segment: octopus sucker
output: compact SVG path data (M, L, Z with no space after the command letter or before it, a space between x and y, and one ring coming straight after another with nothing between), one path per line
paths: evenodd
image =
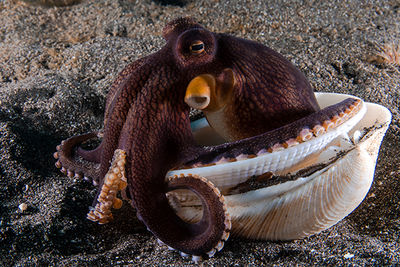
M383 109L349 95L314 93L305 76L291 63L276 51L256 42L209 31L191 18L178 18L168 23L163 30L165 45L158 51L134 62L124 68L113 83L107 95L103 127L101 131L71 137L61 142L53 156L60 171L71 178L83 178L98 186L98 193L87 218L102 225L113 219L112 211L121 207L124 198L135 208L137 218L166 246L195 261L212 256L223 247L231 232L252 238L289 239L310 235L337 222L358 205L368 189L368 181L358 187L358 180L372 179L378 148L390 119ZM208 123L191 122L190 107L202 110ZM96 138L101 143L93 150L84 150L85 143ZM346 166L352 159L359 172L350 171ZM348 200L350 190L357 192L355 200ZM298 225L292 220L300 218ZM303 208L309 212L299 213Z
M122 200L117 197L117 193L122 190L126 189L126 179L125 172L126 156L126 152L122 150L118 149L114 152L114 156L109 170L105 176L103 185L102 185L100 193L99 193L95 207L91 209L87 215L88 219L94 222L98 222L100 224L104 224L110 222L113 218L111 208L117 209L121 208L122 204Z

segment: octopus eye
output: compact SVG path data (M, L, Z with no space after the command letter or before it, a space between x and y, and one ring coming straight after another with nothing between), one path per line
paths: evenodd
M193 54L199 54L203 52L204 50L204 43L202 41L198 40L194 41L190 46L190 52Z

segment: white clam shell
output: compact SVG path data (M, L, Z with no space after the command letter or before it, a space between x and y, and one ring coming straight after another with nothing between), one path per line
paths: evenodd
M365 197L371 185L374 175L377 156L382 139L391 121L391 113L385 108L379 105L370 103L363 103L362 110L345 125L339 126L330 137L319 140L319 137L287 149L269 154L271 158L260 156L256 158L206 167L183 170L175 170L167 175L192 173L205 177L214 183L218 187L226 189L244 181L250 176L257 175L267 172L278 172L281 176L314 165L323 164L317 172L293 180L243 193L232 193L224 196L232 222L232 231L236 234L247 237L261 239L286 240L302 238L326 229L339 221L355 209ZM202 214L198 204L190 195L184 192L176 192L180 202L176 207L178 215L189 221L198 220ZM321 107L334 104L350 96L341 94L325 93L316 93L317 99ZM271 163L258 163L258 158ZM312 149L308 157L304 157L304 153ZM317 144L311 144L307 146L307 142L316 142ZM297 154L294 149L301 149ZM288 151L297 155L291 156ZM300 148L305 145L309 148Z

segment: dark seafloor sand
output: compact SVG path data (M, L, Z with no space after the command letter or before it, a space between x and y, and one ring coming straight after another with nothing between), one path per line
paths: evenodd
M364 202L350 215L335 226L313 237L291 242L254 241L231 237L223 250L210 260L204 261L203 265L311 265L394 265L400 263L400 195L399 141L400 67L368 63L367 58L376 51L375 43L381 44L400 40L400 1L393 1L319 1L268 1L267 5L249 1L182 1L180 6L173 5L163 6L157 1L100 0L89 1L67 8L45 8L29 6L8 0L1 0L0 6L0 265L66 265L70 266L131 264L176 265L192 263L177 254L158 246L155 239L136 218L134 210L126 203L122 209L114 213L115 221L107 225L98 225L87 220L85 216L97 190L83 181L74 181L62 175L54 166L52 155L57 144L67 137L101 128L105 97L111 83L121 69L130 62L159 49L164 42L160 34L165 23L178 16L192 16L209 29L259 41L282 53L298 66L310 80L316 91L348 93L388 107L393 112L393 122L384 140L378 161L374 183ZM17 206L25 202L29 208L22 213Z

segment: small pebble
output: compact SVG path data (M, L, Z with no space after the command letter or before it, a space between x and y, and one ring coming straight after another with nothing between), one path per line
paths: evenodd
M23 203L19 205L19 208L23 213L26 209L27 211L28 205L26 203Z
M345 259L350 259L354 257L354 254L348 253L347 252L344 256Z

